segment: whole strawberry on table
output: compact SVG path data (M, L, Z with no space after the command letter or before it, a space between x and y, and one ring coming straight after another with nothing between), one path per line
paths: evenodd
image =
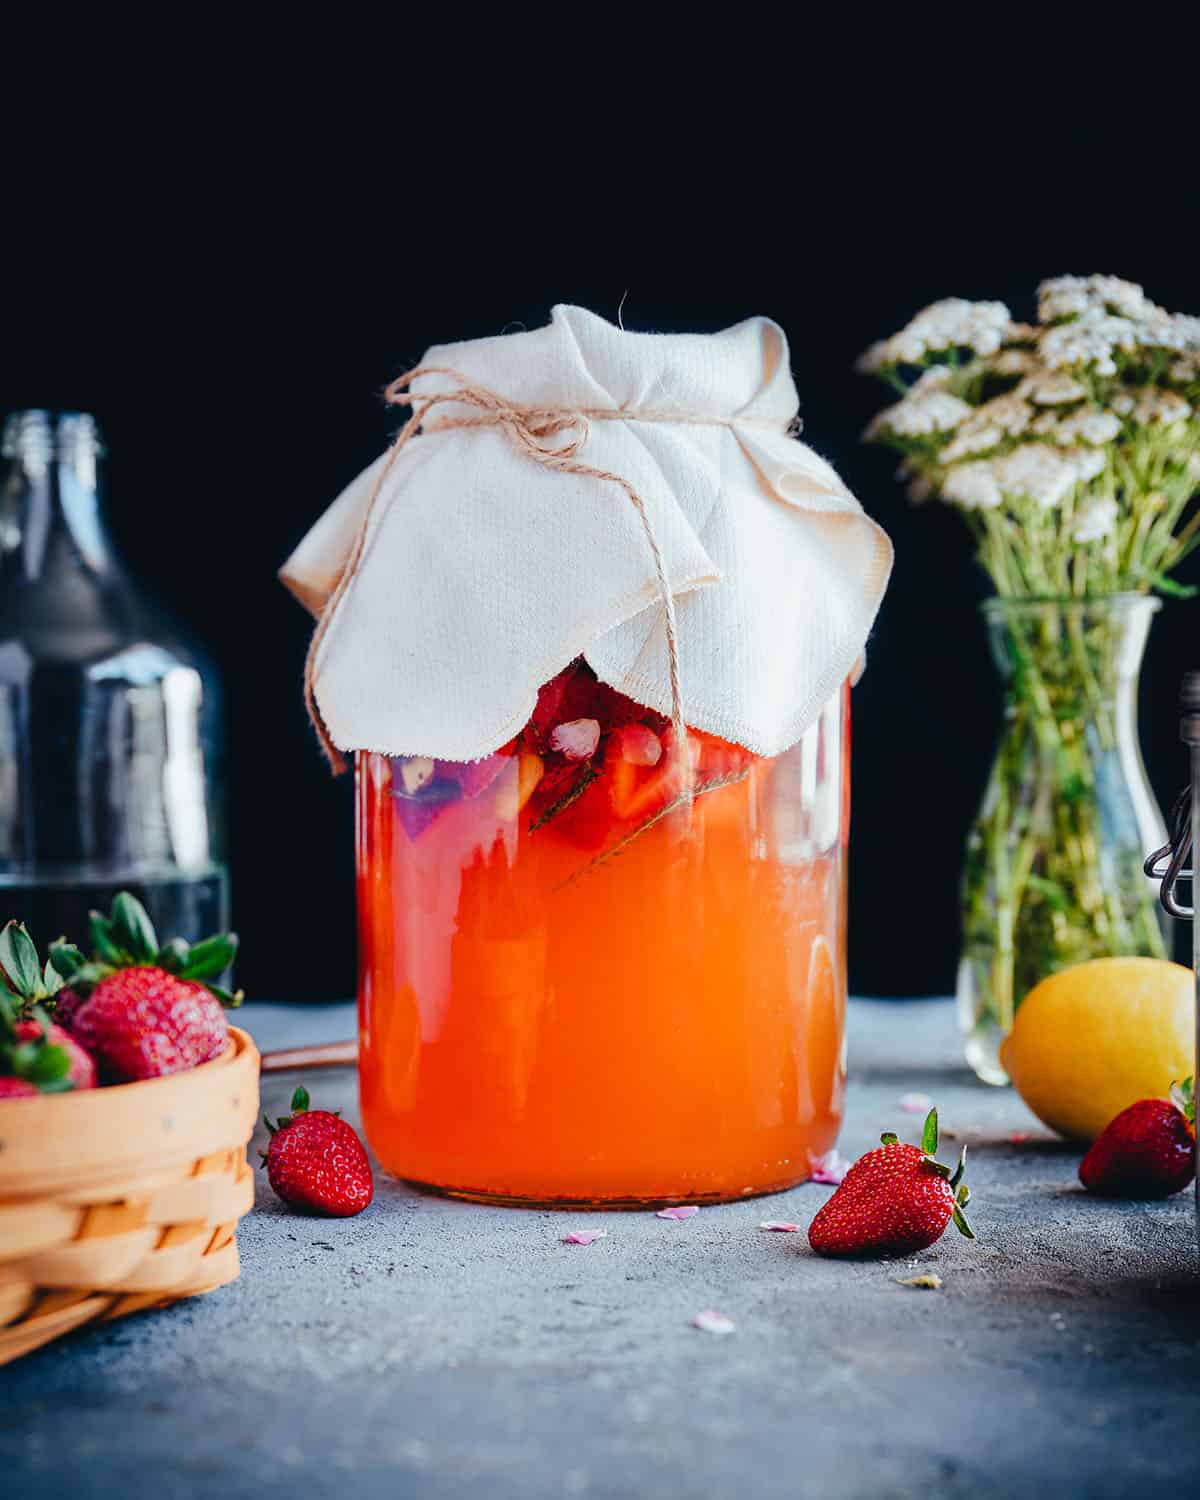
M114 899L110 917L93 911L90 926L91 957L63 939L53 944L43 965L31 936L19 922L9 922L0 933L0 1099L137 1081L190 1069L221 1055L230 1040L225 1008L241 1000L217 982L229 968L237 951L236 935L220 933L191 946L178 937L161 944L144 906L124 891Z
M1117 1114L1092 1145L1079 1166L1080 1183L1089 1191L1105 1197L1140 1199L1165 1198L1189 1186L1196 1172L1196 1103L1193 1077L1174 1084L1167 1099L1141 1099Z
M308 1091L302 1085L293 1092L290 1114L275 1122L263 1116L270 1135L268 1150L260 1154L273 1189L283 1202L300 1211L330 1217L352 1217L367 1207L372 1200L374 1188L371 1166L364 1147L354 1129L335 1112L311 1109Z
M965 1238L975 1238L963 1212L971 1196L963 1179L966 1151L964 1146L954 1169L936 1160L938 1145L938 1120L936 1108L925 1119L921 1146L900 1143L894 1132L881 1135L881 1146L865 1154L850 1168L839 1187L818 1212L809 1229L809 1245L819 1254L840 1257L902 1255L924 1249L939 1240L951 1221Z

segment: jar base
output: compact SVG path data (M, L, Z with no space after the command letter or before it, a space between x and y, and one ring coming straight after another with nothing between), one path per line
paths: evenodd
M739 1192L707 1192L645 1196L632 1195L608 1197L530 1196L427 1183L406 1177L398 1178L407 1186L423 1194L496 1207L550 1211L642 1211L681 1206L709 1206L744 1201L787 1191L810 1180L810 1172L767 1185L744 1189Z

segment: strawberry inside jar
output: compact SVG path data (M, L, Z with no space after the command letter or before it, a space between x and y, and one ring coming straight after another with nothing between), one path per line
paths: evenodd
M578 659L543 686L522 733L493 754L473 762L358 755L361 1077L365 1125L380 1160L398 1176L448 1192L499 1201L593 1203L711 1201L782 1188L803 1179L836 1138L842 1108L843 946L848 693L839 693L799 745L773 759L694 729L680 748L667 718L604 684Z

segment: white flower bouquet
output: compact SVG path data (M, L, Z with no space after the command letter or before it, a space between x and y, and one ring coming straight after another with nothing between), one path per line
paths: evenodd
M915 501L938 495L963 513L999 597L985 607L998 660L1008 681L1007 730L968 848L960 996L969 1058L983 1078L1004 1080L995 1052L1023 996L1047 973L1094 956L1165 953L1156 906L1139 866L1161 825L1141 764L1134 725L1137 666L1157 594L1191 594L1169 576L1200 540L1200 318L1164 311L1133 283L1109 276L1063 276L1040 285L1037 324L1014 322L1005 304L948 299L925 309L897 334L866 351L859 368L884 379L900 397L871 422L867 436L902 453L901 475Z

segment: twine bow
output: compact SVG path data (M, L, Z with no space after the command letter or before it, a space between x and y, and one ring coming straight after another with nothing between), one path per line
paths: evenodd
M642 497L623 476L584 463L577 458L588 438L590 420L692 421L710 425L733 425L721 418L614 409L541 408L513 402L486 387L472 384L456 370L422 365L390 382L384 394L387 405L411 407L412 414L395 438L371 490L362 521L337 582L322 611L307 653L304 677L305 707L334 773L345 770L345 761L325 725L315 698L316 658L337 608L359 570L374 507L400 452L420 429L430 432L477 427L501 427L519 450L544 467L613 483L623 490L639 517L652 558L664 614L671 701L672 732L689 793L691 784L686 744L675 607L665 561ZM440 374L455 382L454 390L418 396L409 387L420 376ZM433 408L445 403L471 406L475 414L446 416L428 426L425 419Z

